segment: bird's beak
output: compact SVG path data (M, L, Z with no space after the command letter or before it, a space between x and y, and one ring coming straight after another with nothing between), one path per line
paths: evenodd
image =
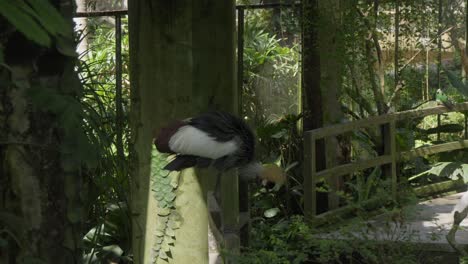
M265 164L264 166L263 164L263 169L260 173L260 179L262 180L262 184L265 185L269 182L275 183L275 189L279 189L286 181L285 173L284 172L280 167L275 164Z

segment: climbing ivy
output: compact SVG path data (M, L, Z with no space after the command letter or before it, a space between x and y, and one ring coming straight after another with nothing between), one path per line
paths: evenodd
M153 196L156 199L158 208L157 211L157 222L155 237L156 235L155 243L153 247L153 251L154 255L153 259L153 263L156 263L158 259L168 260L171 256L171 249L174 245L175 241L175 230L181 226L182 219L175 206L176 193L178 186L179 176L180 172L173 172L163 169L168 162L168 155L160 153L153 147L152 155L151 178L151 188Z

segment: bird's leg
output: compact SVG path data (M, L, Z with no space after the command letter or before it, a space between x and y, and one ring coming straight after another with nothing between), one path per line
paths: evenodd
M220 203L220 180L222 173L220 170L217 174L216 179L216 181L214 189L214 196L218 204Z

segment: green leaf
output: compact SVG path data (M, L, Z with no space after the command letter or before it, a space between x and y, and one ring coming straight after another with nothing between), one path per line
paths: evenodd
M157 229L155 232L155 235L158 237L162 237L166 234L162 231Z
M267 210L264 212L264 216L268 218L271 218L277 215L280 211L280 209L279 209L275 207L276 208L271 208Z
M468 86L465 85L453 72L448 70L444 68L444 72L445 72L447 76L449 81L453 87L457 89L459 92L465 96L468 96Z
M167 227L166 232L165 231L166 235L173 237L175 237L175 231L169 227Z
M102 251L106 252L107 254L111 254L115 257L117 257L122 256L123 252L123 250L117 245L110 245L102 248Z
M176 194L173 192L169 193L168 193L165 198L166 201L169 202L173 201L176 197Z
M173 229L176 230L174 229L179 229L181 225L181 221L179 220L170 219L168 223L168 226Z
M160 231L163 232L164 232L166 227L166 223L164 223L161 221L156 221L156 224L155 229Z
M62 37L58 37L57 39L56 46L57 50L64 55L71 57L76 57L78 56L76 52L76 46L72 39Z
M163 243L156 243L156 244L153 248L154 251L158 253L161 248L161 244Z
M43 27L53 35L59 35L67 37L71 39L72 35L72 25L66 21L63 17L58 11L49 1L45 0L27 0L27 1L37 14L39 18L38 20L43 26Z
M174 244L175 242L175 241L174 237L169 236L165 236L164 239L164 241L168 244Z
M0 45L0 64L4 63L4 51L3 53L4 50L2 45Z
M300 163L296 161L294 161L294 162L288 165L284 170L284 172L287 172L298 165Z
M156 243L158 244L162 244L162 243L164 239L164 237L163 236L159 237L159 235L156 239Z
M170 250L170 246L166 239L165 239L161 245L161 251L165 252L169 252Z
M167 260L168 258L168 257L165 251L164 250L160 250L159 253L159 257L162 259Z
M464 126L463 126L459 124L445 124L434 128L432 128L425 130L421 130L422 133L426 134L445 133L456 133L460 132L464 130Z
M465 183L468 183L468 164L464 163L456 162L440 162L435 164L432 168L428 170L409 178L408 180L413 180L420 177L425 175L430 174L441 177L445 177L449 178L453 180L458 180L459 177L462 177Z
M179 172L175 172L172 176L171 178L171 182L170 184L175 190L178 186L179 174L180 176Z
M0 1L0 14L4 17L25 36L25 37L38 44L49 48L51 44L51 40L47 32L29 15L23 10L19 6L21 1Z
M48 263L38 258L32 256L28 256L26 255L27 256L22 256L17 260L18 262L18 264L46 264Z
M285 136L286 136L288 131L286 129L282 129L282 130L272 135L271 137L277 139L281 138Z
M158 215L163 216L167 216L171 213L171 209L167 208L162 208L164 209L159 209L158 211Z
M3 248L8 246L8 241L7 240L0 237L0 248Z

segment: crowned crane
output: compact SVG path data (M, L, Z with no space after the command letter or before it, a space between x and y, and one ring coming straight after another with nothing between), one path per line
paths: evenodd
M264 166L260 163L254 160L255 144L255 138L253 132L243 120L229 113L220 111L216 111L206 113L181 121L176 121L166 127L161 129L154 142L159 152L165 153L176 154L175 158L171 162L165 166L165 170L176 171L180 171L186 168L193 167L204 168L212 166L219 171L214 192L217 192L219 182L220 174L234 168L238 168L240 177L245 180L254 179L259 179L265 182L272 182L281 185L285 180L283 172L280 168L275 165Z

